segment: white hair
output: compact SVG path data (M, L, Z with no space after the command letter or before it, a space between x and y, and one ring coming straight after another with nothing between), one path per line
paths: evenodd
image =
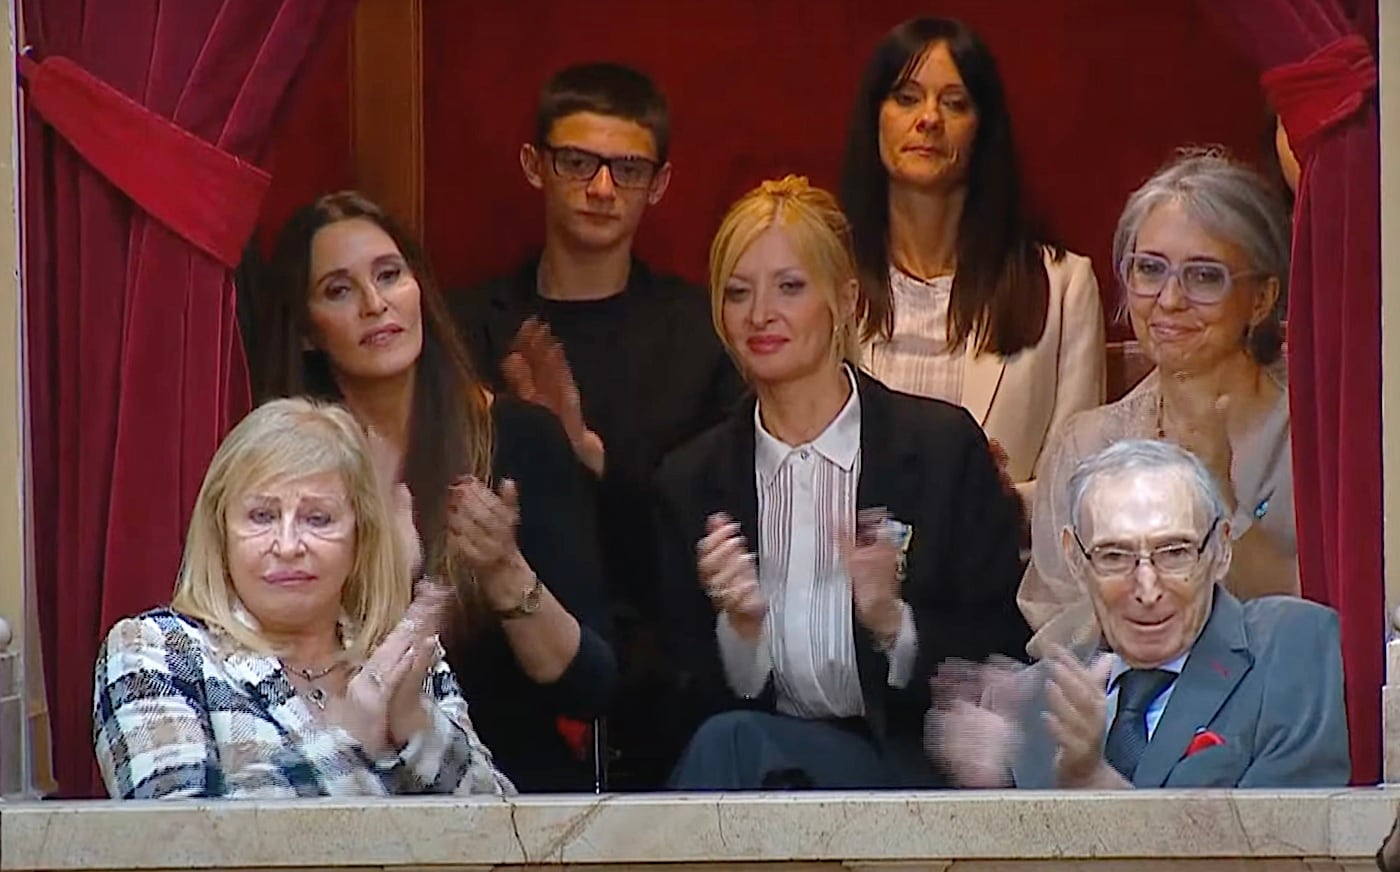
M1134 471L1143 472L1178 471L1192 484L1196 506L1204 517L1224 519L1228 513L1215 479L1197 457L1174 443L1159 440L1136 439L1119 441L1081 461L1069 480L1069 517L1075 530L1079 529L1083 502L1090 488L1099 478Z

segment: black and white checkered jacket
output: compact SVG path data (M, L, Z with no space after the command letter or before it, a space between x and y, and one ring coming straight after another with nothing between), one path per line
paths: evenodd
M111 629L99 654L95 674L94 735L96 754L108 792L115 798L210 797L249 798L415 794L513 794L511 782L494 768L490 753L474 732L455 677L444 660L439 659L424 685L434 702L430 728L419 733L396 755L373 760L346 730L327 723L307 700L294 691L277 657L255 653L192 619L163 608L120 621Z

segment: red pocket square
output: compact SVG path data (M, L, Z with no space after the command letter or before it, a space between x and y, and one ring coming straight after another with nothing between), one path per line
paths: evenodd
M1189 757L1198 752L1214 746L1226 744L1224 739L1212 731L1201 729L1195 735L1185 752L1185 757Z

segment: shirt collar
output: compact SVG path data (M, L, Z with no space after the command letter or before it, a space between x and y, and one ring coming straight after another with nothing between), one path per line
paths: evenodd
M828 426L813 440L805 445L790 446L768 432L762 424L760 404L755 404L754 421L756 434L755 463L762 482L766 484L776 475L786 460L793 452L809 447L848 473L853 467L860 450L860 402L858 386L850 367L842 366L851 386L851 394L843 408Z
M1110 692L1114 689L1119 678L1131 669L1117 654L1110 654L1112 661L1109 684L1108 685ZM1179 676L1190 653L1189 650L1170 661L1161 665L1159 669L1173 673Z

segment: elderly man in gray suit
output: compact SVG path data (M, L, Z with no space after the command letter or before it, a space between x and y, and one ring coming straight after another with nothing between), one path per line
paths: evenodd
M1070 481L1072 525L1062 531L1063 546L1074 575L1090 594L1100 632L1078 650L1056 649L1032 668L1006 664L948 664L935 679L935 704L927 720L927 749L960 785L976 787L1070 788L1233 787L1287 788L1346 785L1350 770L1337 616L1329 609L1297 598L1272 596L1241 603L1221 586L1231 559L1229 514L1209 473L1195 457L1169 442L1136 440L1117 443L1083 462Z

